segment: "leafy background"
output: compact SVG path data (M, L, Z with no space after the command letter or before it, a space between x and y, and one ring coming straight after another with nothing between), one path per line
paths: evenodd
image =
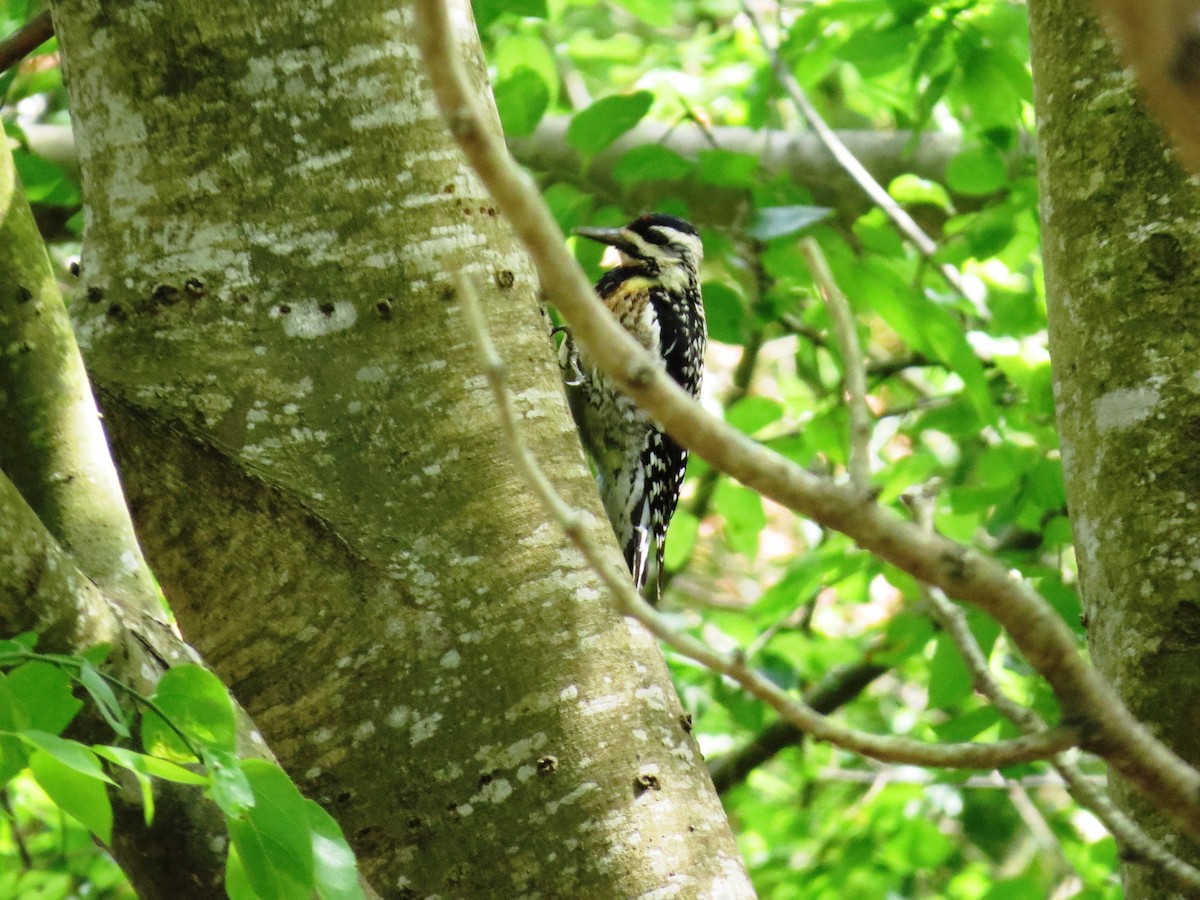
M753 4L798 80L828 122L840 130L895 135L889 192L938 240L937 260L960 269L969 291L962 297L861 196L765 164L762 150L806 128L775 82L760 40L739 3L727 0L588 2L569 0L475 0L504 130L524 159L553 150L569 163L533 167L561 227L620 224L650 208L682 215L700 225L707 252L703 285L712 344L703 401L737 427L812 470L844 476L848 430L842 367L827 313L796 245L802 235L817 239L854 311L868 369L872 482L882 501L900 509L902 493L938 479L936 525L945 535L983 548L1031 580L1083 637L1054 421L1040 262L1028 39L1024 3L995 0L821 0L787 5ZM672 671L720 789L757 889L763 898L946 898L1118 897L1114 844L1091 815L1074 807L1045 766L1036 763L991 774L885 766L788 734L761 705L686 660L671 658ZM739 648L778 684L800 691L824 690L844 703L839 714L857 727L929 740L990 740L1014 733L977 695L951 643L932 624L913 579L693 461L668 546L669 583L664 606L677 624L725 650ZM0 832L0 897L130 896L114 866L27 772L8 783ZM68 121L54 42L0 79L5 129L19 143L30 125ZM78 252L79 188L68 168L19 149L18 168L58 261ZM989 621L971 617L994 673L1011 695L1054 719L1054 699ZM956 150L934 176L916 162L924 140L951 140ZM25 0L0 0L0 31L9 32L39 10ZM656 137L698 133L697 150L684 154L636 137L654 122ZM593 276L601 271L600 248L571 239L578 259Z

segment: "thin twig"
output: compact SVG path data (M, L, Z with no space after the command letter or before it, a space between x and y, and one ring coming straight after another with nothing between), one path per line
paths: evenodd
M1078 765L1066 753L1058 753L1049 762L1062 778L1067 790L1080 806L1091 810L1113 835L1126 853L1159 867L1192 895L1200 894L1200 871L1173 854L1150 836L1114 804L1102 788L1084 774ZM992 674L987 659L969 626L966 615L937 588L923 585L923 596L932 614L956 646L971 676L974 688L1025 734L1043 732L1047 724L1036 712L1016 702L1006 695ZM932 531L934 504L939 486L936 480L902 497L921 527Z
M820 246L811 237L800 240L800 248L828 310L835 338L841 358L850 427L848 461L848 470L852 484L866 491L870 483L870 444L873 428L873 417L866 400L867 391L864 359L857 333L856 324L847 299L836 282Z
M903 208L895 201L846 146L817 110L779 53L778 47L769 40L760 19L747 2L743 0L742 8L752 24L770 61L773 72L791 101L830 153L848 174L915 247L921 255L935 265L950 286L961 296L974 305L981 316L987 313L968 289L957 269L947 263L939 263L933 258L938 250L937 244Z
M882 761L951 768L993 768L1044 758L1075 744L1075 730L1066 727L1012 740L993 743L932 744L905 738L873 735L839 725L751 669L740 655L724 655L689 635L676 630L640 596L626 572L607 557L591 539L587 517L564 502L537 463L522 436L509 395L505 365L492 344L474 286L459 272L455 282L463 313L497 404L503 436L519 471L550 514L558 522L614 596L622 612L634 618L674 650L737 682L743 689L767 703L784 718L810 736Z
M950 597L972 603L999 622L1030 665L1048 680L1066 717L1085 726L1086 748L1106 758L1114 771L1150 798L1186 833L1200 841L1200 774L1150 732L1131 712L1112 687L1080 654L1075 636L1048 602L1004 565L968 547L923 530L870 500L858 489L811 474L793 462L762 447L701 408L606 311L579 266L566 249L561 231L529 180L507 154L493 117L482 114L478 92L469 87L443 0L415 0L416 34L436 98L451 132L512 229L531 254L544 295L550 297L595 365L686 448L765 497L852 538L863 548L921 580L942 588Z
M6 38L0 41L0 72L5 71L22 60L39 46L53 37L53 26L50 10L44 10Z
M710 775L719 794L723 794L742 782L754 770L765 764L784 749L804 742L804 733L789 722L780 720L767 727L748 744L736 751L714 760L710 767ZM867 659L854 664L835 669L804 694L804 701L819 713L826 714L833 712L850 702L889 669Z

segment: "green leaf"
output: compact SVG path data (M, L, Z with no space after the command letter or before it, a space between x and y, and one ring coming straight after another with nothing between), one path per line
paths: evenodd
M559 82L558 65L555 55L547 45L543 38L533 33L518 30L505 36L497 43L494 54L494 62L498 80L504 80L515 74L519 68L531 69L541 76L543 82L549 91L551 105L556 100Z
M708 334L712 340L727 344L736 345L743 344L747 338L745 325L746 315L745 307L739 295L731 288L720 282L705 282L702 287Z
M30 652L36 650L39 641L39 637L35 632L27 631L16 635L12 640Z
M174 724L196 744L206 748L230 751L234 749L236 726L234 711L226 689L216 676L200 666L182 665L170 669L162 676L151 699ZM179 761L192 761L193 756L181 739L159 715L146 709L142 716L141 730L144 749L151 755Z
M1028 875L997 882L991 886L980 900L1024 900L1028 898L1041 895L1044 891L1037 878Z
M210 790L214 801L227 816L235 816L240 815L255 804L255 797L251 786L238 760L233 754L214 750L203 750L203 761L209 776Z
M676 181L684 178L692 171L694 164L679 154L659 144L646 144L633 147L625 153L613 168L613 178L624 187L629 187L635 184L657 181Z
M262 900L249 882L245 869L235 846L231 844L227 856L225 883L228 900Z
M593 155L609 146L623 134L635 126L648 113L655 96L647 91L637 91L629 94L609 96L597 101L574 116L569 124L566 137L569 144L584 154Z
M699 520L684 509L678 509L671 521L669 536L665 546L664 565L668 571L677 570L687 563L697 540L699 528Z
M675 13L674 4L665 0L614 0L617 4L638 18L656 27L665 28L675 23Z
M759 157L753 154L713 149L699 151L697 155L697 178L703 183L721 187L738 188L752 188L758 183Z
M784 410L779 402L770 398L752 395L744 397L726 410L725 417L726 421L747 435L753 435L764 427L782 418Z
M365 896L358 882L358 874L355 857L336 821L316 802L306 799L304 803L308 813L308 822L311 835L317 893L322 900L359 900Z
M900 204L919 204L932 205L949 212L953 210L953 205L945 188L939 183L908 173L896 177L888 186L888 193Z
M517 68L511 76L500 81L495 85L494 95L502 127L507 136L526 136L532 133L545 113L550 101L550 93L541 75L529 67L522 66Z
M767 207L756 210L754 218L746 233L757 240L766 241L795 234L828 217L832 212L829 208L797 205L793 206Z
M129 738L130 732L124 713L111 686L90 663L85 662L81 667L79 673L79 680L95 701L103 717L119 736Z
M90 647L81 654L84 659L93 666L98 668L103 665L111 654L113 648L111 644L103 643Z
M105 745L95 745L91 748L97 755L134 772L176 783L195 785L209 785L209 778L189 770L173 762L123 748Z
M62 738L52 734L32 729L26 729L19 734L21 738L38 752L43 752L52 756L60 763L83 775L115 785L105 773L97 757L89 747L77 741Z
M984 145L959 153L950 160L946 172L946 180L950 187L959 194L970 195L988 195L996 192L1006 185L1008 178L1007 167L1003 156L990 145Z
M761 495L729 480L722 480L714 492L713 507L725 519L725 533L734 550L750 558L757 557L759 537L766 522Z
M971 677L955 645L948 635L941 633L935 639L935 652L930 664L928 695L930 706L939 709L946 709L955 707L968 697L972 691Z
M26 710L9 686L8 677L0 673L0 787L27 766L28 752L26 745L16 734L27 726Z
M307 897L315 888L315 873L308 807L297 789L279 767L261 760L244 760L241 766L253 790L255 805L237 816L228 817L229 833L250 885L261 900L289 900L296 897Z
M12 152L14 163L28 199L31 203L58 206L76 206L80 201L79 188L61 167L41 156L17 149Z
M472 0L472 5L477 25L482 30L502 15L506 13L515 16L544 18L548 16L547 6L545 0Z
M92 749L98 756L125 768L132 772L138 781L142 796L144 821L147 826L152 825L155 809L152 782L147 771L147 767L143 760L150 760L154 758L116 747L101 745L93 745ZM156 759L155 762L173 766L180 771L190 774L182 768ZM200 783L207 783L206 779L200 778Z
M61 761L57 756L40 749L30 755L29 766L34 778L50 799L64 811L79 821L106 844L111 842L112 823L113 817L111 805L103 781ZM96 760L95 765L98 770L100 765Z
M59 666L39 661L32 661L21 665L9 672L9 687L25 709L27 727L59 735L74 718L84 704L72 693L72 678L70 672Z
M996 708L989 706L983 706L954 717L943 723L934 726L933 730L940 741L949 742L964 742L972 740L997 723L1000 718Z

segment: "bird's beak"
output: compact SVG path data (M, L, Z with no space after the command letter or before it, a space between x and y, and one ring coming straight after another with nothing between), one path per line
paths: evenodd
M629 253L633 250L635 245L628 237L624 228L605 228L579 227L572 230L576 234L607 245L613 246L625 253Z

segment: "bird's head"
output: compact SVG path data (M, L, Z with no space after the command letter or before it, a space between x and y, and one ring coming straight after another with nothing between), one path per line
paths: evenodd
M685 286L696 281L703 256L703 247L696 229L689 223L679 218L663 214L651 214L640 217L622 228L577 228L574 233L613 246L619 251L622 265L641 268L668 287Z

